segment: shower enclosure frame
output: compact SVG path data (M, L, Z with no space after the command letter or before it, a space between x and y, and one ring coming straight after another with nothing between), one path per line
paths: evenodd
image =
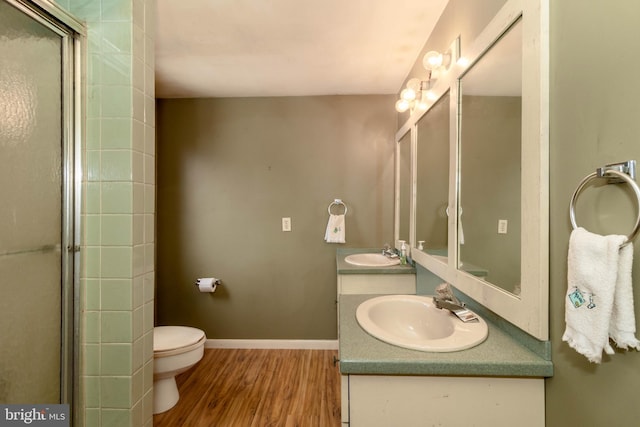
M86 45L86 29L83 23L53 3L47 0L5 0L10 4L59 35L62 43L62 145L63 149L62 204L62 246L61 325L60 402L69 404L73 414L72 420L79 414L80 378L80 265L82 194L82 160L84 133L84 61Z

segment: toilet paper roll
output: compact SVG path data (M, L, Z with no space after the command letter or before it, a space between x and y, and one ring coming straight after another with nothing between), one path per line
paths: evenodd
M215 278L198 278L196 282L196 284L198 287L200 292L211 293L215 292L217 285L221 284L220 283L220 280Z

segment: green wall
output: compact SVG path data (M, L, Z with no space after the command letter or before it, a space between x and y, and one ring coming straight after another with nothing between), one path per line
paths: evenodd
M570 426L636 426L640 421L640 408L637 389L640 382L640 354L634 351L604 357L601 365L592 364L561 341L564 330L564 296L566 289L566 266L568 242L571 228L568 217L570 197L582 178L606 163L640 158L640 105L640 85L636 80L640 67L640 4L632 0L596 1L563 0L551 2L551 28L550 147L551 177L550 224L550 305L551 335L555 376L546 382L547 425L551 427ZM621 185L597 189L592 187L579 198L577 210L578 224L594 232L626 234L631 230L637 209L633 200ZM635 288L636 320L640 320L640 263L637 249L633 267Z
M336 285L335 252L338 247L381 247L393 240L393 156L396 121L393 96L326 96L306 97L158 100L157 195L157 324L184 324L202 328L209 338L242 339L336 339ZM327 244L323 239L328 217L327 207L336 198L342 198L349 210L346 219L346 245ZM224 285L213 294L200 294L194 284L197 277L220 277ZM291 217L292 232L281 232L282 217Z

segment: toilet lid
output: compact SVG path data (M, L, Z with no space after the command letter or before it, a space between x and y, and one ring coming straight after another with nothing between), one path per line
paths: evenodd
M204 331L196 328L181 326L159 326L154 328L154 337L153 344L154 352L159 352L172 350L192 345L203 339L205 335Z

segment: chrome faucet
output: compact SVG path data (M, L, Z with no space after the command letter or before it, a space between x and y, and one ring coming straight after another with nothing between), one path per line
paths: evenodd
M455 302L450 300L444 299L439 298L441 297L433 296L434 305L439 309L446 309L453 312L457 310L461 310L465 309L465 304L462 302Z
M433 301L436 308L441 309L446 309L450 311L459 318L462 322L478 322L479 320L477 316L466 308L464 302L460 301L453 293L451 286L447 283L443 283L436 288L437 295L433 297Z
M397 258L400 256L392 249L391 248L389 244L385 244L382 250L382 255L383 255L389 258Z

